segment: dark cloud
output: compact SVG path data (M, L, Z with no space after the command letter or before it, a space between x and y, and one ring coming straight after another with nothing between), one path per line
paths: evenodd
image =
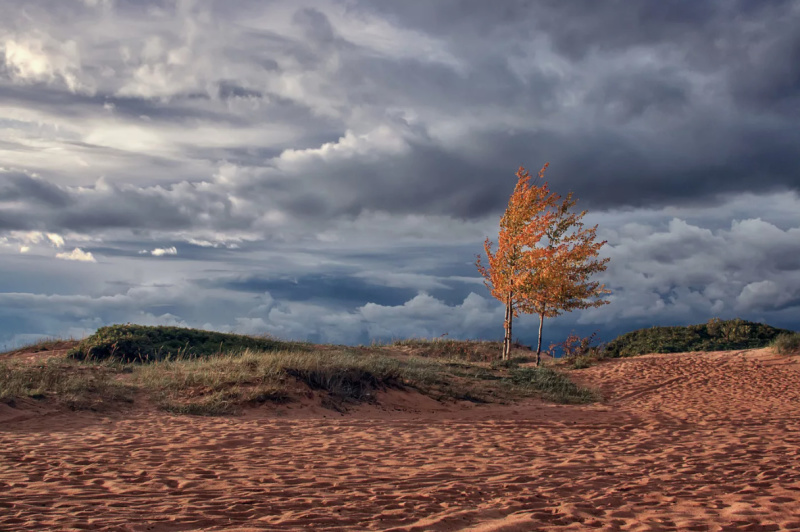
M24 219L22 214L6 209L0 210L0 231L12 231L30 229L29 220Z
M114 320L180 324L345 342L404 336L500 336L498 307L475 277L474 257L485 237L494 237L520 164L534 173L547 161L550 187L563 194L571 190L607 232L612 266L604 278L615 291L609 307L553 320L552 334L603 326L605 334L648 325L704 321L712 315L766 318L786 327L800 297L797 227L800 130L800 14L794 1L596 2L445 0L434 2L317 2L312 9L285 2L194 3L126 0L95 4L12 0L0 25L0 129L0 269L5 281L0 305L19 314L0 335L86 330ZM92 253L97 263L55 259L78 248ZM158 258L138 251L174 248L178 255Z
M225 100L237 98L252 98L261 99L265 96L261 91L250 89L242 86L233 81L224 80L219 82L218 87L218 95L220 99Z
M317 43L324 44L331 43L335 38L334 30L325 14L313 8L304 8L295 12L292 18L293 22L302 28L306 39Z
M314 302L333 305L344 308L354 308L371 302L391 306L401 305L415 295L417 291L413 289L378 286L350 276L323 274L297 276L293 278L281 278L254 276L249 276L232 279L219 279L210 283L201 281L200 284L206 286L214 286L230 290L261 293L266 292L278 300L291 301Z
M167 102L149 98L122 96L111 93L82 94L66 91L41 83L33 88L14 85L0 85L0 98L20 106L33 106L52 115L70 119L86 119L102 113L104 109L132 119L139 119L143 117L163 123L182 123L203 120L242 126L250 122L230 113L188 105L194 99L210 100L209 95L200 93L176 95ZM236 91L246 94L247 88L227 86L222 81L215 93L221 99L229 99L237 96ZM114 106L110 109L105 109L109 105Z
M0 200L11 201L19 201L23 200L55 208L61 208L69 205L69 196L65 191L44 179L32 177L22 173L0 173Z

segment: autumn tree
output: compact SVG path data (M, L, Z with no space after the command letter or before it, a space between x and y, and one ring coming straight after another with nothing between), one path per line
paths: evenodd
M566 311L599 306L607 303L601 296L610 292L603 286L588 279L593 274L605 270L608 259L597 260L600 248L607 242L595 242L597 226L586 228L581 221L586 211L578 213L570 212L576 203L571 193L561 202L561 196L549 190L543 175L549 165L545 164L538 174L538 183L531 183L531 175L521 166L517 173L517 184L501 221L496 252L492 251L493 243L487 238L484 244L488 264L484 265L478 255L477 266L493 296L505 304L503 359L509 359L512 340L513 320L520 312L539 314L539 333L537 347L537 366L540 362L543 321L545 317L555 317Z

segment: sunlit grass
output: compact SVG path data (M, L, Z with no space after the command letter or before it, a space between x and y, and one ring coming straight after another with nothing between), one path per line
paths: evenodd
M391 389L414 390L438 400L465 400L475 402L508 402L527 397L539 397L567 403L597 400L592 393L579 387L567 385L568 379L550 369L520 367L530 360L520 357L500 363L484 363L487 352L499 351L499 342L439 340L412 340L381 346L355 348L288 343L270 339L269 349L242 348L252 337L228 337L235 345L228 353L211 348L203 331L169 328L150 328L144 330L116 328L109 335L123 343L109 344L107 330L82 345L87 346L104 343L112 356L87 357L77 360L68 355L43 362L9 361L0 365L0 401L24 397L48 399L77 408L97 408L131 401L134 396L143 395L164 411L181 414L210 415L235 414L248 405L291 402L303 397L317 397L324 405L344 412L352 404L375 401L381 391ZM172 351L154 358L130 357L131 353L141 353L157 344L175 340L175 335L196 340L195 345L204 349ZM398 356L397 346L412 348Z
M522 368L511 365L489 365L478 363L416 357L400 360L379 353L343 349L338 351L278 352L249 351L212 357L162 360L146 364L124 363L110 361L92 362L52 358L43 363L32 364L19 362L0 364L0 401L23 397L49 398L75 408L92 408L130 402L134 394L142 393L163 410L175 413L213 415L238 413L245 406L266 403L286 403L311 391L321 394L326 405L345 410L348 405L376 400L378 392L389 389L415 390L438 400L466 400L476 402L507 402L526 397L538 397L569 403L596 400L593 395L556 378L557 373L547 368Z
M788 355L793 354L800 354L800 333L785 333L780 335L779 335L774 339L770 345L778 354Z
M99 365L86 365L60 357L54 357L42 362L33 363L15 362L0 362L0 400L7 402L26 397L40 399L51 397L59 403L75 408L93 408L115 402L131 402L133 388L113 379L116 372Z

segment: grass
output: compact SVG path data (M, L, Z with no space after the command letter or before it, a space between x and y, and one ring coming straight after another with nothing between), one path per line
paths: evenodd
M268 352L248 350L240 354L233 353L207 358L164 360L134 367L133 380L144 389L149 391L159 405L167 410L176 412L205 410L209 413L232 413L247 404L288 401L299 388L325 392L330 406L369 400L376 390L401 385L402 375L399 362L386 357L360 356L351 351L312 351L294 352L288 351Z
M83 340L69 352L69 356L78 360L91 359L99 360L112 359L127 362L137 362L153 361L179 357L205 357L220 353L241 352L248 349L256 349L264 351L302 349L308 345L300 342L286 342L267 337L255 337L185 328L158 326L145 326L127 324L102 327L93 335Z
M37 353L64 349L67 348L76 341L73 339L68 339L52 337L53 338L45 338L29 343L23 344L8 351L0 353L0 355L9 355L17 353Z
M477 362L488 362L498 358L502 350L502 342L496 341L472 340L457 340L442 338L427 339L421 338L414 338L394 341L388 346L406 348L414 355L423 357L462 360ZM513 348L529 351L527 347L515 342Z
M782 333L774 338L770 345L778 354L788 355L793 354L800 354L800 333Z
M332 409L344 411L352 404L375 401L379 391L391 389L412 389L439 400L464 400L476 402L508 402L527 397L538 397L562 403L590 402L599 399L592 391L577 386L562 374L552 369L522 367L528 359L518 358L497 365L475 360L484 357L483 349L499 347L498 343L446 341L432 343L417 341L400 344L421 352L398 357L396 347L351 348L288 343L249 337L236 337L231 350L223 353L219 347L193 350L191 342L175 354L176 345L169 346L155 340L182 334L189 338L204 338L207 332L172 328L143 328L128 325L103 328L68 355L37 363L10 360L0 365L0 400L8 402L25 397L47 399L76 408L103 408L132 401L134 397L144 396L164 411L180 414L209 415L235 414L245 407L266 403L283 403L311 397ZM250 340L256 342L269 341L268 348L241 348ZM92 351L97 345L106 351ZM116 349L109 339L117 339ZM120 338L128 342L120 347Z
M563 365L567 368L576 370L583 369L590 367L597 363L597 362L603 358L597 354L584 354L566 358Z
M542 398L558 403L575 404L588 403L597 401L601 398L597 392L577 385L562 373L547 367L526 367L512 370L511 379L516 385L534 390L540 393Z
M605 345L603 352L603 357L624 357L650 353L664 353L745 349L766 347L781 334L796 334L791 331L775 328L765 324L736 319L724 321L717 319L713 319L704 324L670 327L654 327L623 334Z
M25 397L39 399L54 397L58 403L76 409L97 409L110 402L117 403L121 402L128 403L132 401L133 388L113 379L114 372L109 368L98 365L86 365L63 358L52 357L43 362L32 364L5 362L0 362L0 401L12 404L18 399Z

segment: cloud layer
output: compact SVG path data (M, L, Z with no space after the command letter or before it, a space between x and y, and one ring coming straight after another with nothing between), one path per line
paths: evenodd
M0 245L4 280L1 295L21 311L0 330L0 342L31 334L62 334L116 321L160 321L348 342L407 335L498 336L496 309L471 265L484 237L494 235L520 163L534 170L549 160L551 185L562 193L572 189L602 229L611 261L605 280L614 290L612 305L555 321L555 331L601 326L610 332L660 322L703 320L718 314L777 320L790 327L800 294L796 257L800 128L800 5L793 1L620 4L591 2L507 1L502 8L468 0L425 2L159 2L116 0L60 3L12 0L0 25Z

